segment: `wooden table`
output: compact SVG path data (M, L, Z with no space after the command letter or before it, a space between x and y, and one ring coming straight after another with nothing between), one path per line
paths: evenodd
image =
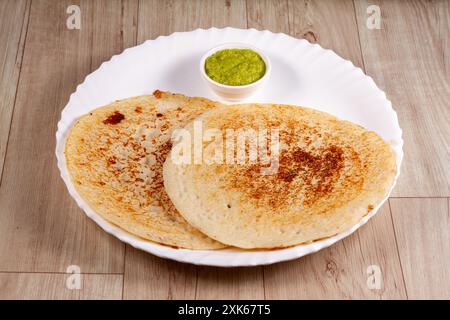
M126 299L241 299L368 298L379 299L450 298L450 225L449 202L450 169L449 142L450 133L449 42L449 1L305 1L285 0L275 1L239 0L213 1L63 0L0 0L0 244L0 298L88 299L95 298ZM78 84L104 61L126 48L171 32L213 27L211 26L267 29L316 42L350 60L371 76L392 102L404 131L405 155L400 178L392 196L373 220L348 238L321 252L293 261L262 267L226 269L194 266L161 259L128 246L103 231L83 214L69 195L59 175L54 154L56 125L61 111ZM80 5L82 19L81 30L70 30L66 28L67 7L72 4ZM81 267L82 290L71 290L66 287L67 269L71 264ZM372 3L381 8L381 30L366 28L367 8ZM367 284L367 267L377 264L381 270L381 290L370 289Z

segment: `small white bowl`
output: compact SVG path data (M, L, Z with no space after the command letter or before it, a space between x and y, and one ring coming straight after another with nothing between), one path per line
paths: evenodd
M271 72L271 63L267 56L259 49L250 45L239 43L226 43L211 49L203 55L200 61L200 72L207 85L219 96L226 100L233 102L237 102L250 96L258 90L269 77ZM258 53L265 63L266 67L265 74L261 78L254 82L246 85L236 86L224 85L213 80L205 73L205 62L208 57L219 51L225 49L250 49Z

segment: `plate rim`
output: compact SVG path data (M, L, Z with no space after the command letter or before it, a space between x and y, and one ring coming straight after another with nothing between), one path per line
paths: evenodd
M384 91L378 87L372 77L368 75L360 68L355 66L352 61L343 58L332 50L324 48L316 43L311 43L305 39L299 39L284 33L252 28L245 29L229 27L221 28L212 27L207 29L199 28L189 31L179 31L166 35L161 35L154 39L147 40L138 45L124 49L121 53L112 56L109 60L102 62L98 68L87 75L70 96L68 102L62 110L60 118L57 125L55 153L60 174L70 195L85 214L106 232L137 249L150 253L159 257L190 264L223 267L251 266L266 265L296 259L328 247L350 235L369 221L378 211L381 206L385 203L395 186L399 177L404 156L403 151L403 131L398 120L398 115ZM345 62L350 63L352 68L357 72L361 73L378 92L384 101L386 106L393 116L398 128L399 138L395 152L397 163L397 172L391 187L389 191L379 204L350 229L333 236L310 243L274 250L256 250L248 251L236 249L198 250L174 248L135 236L106 220L93 210L82 198L75 189L67 170L64 151L66 139L73 122L67 123L64 118L68 108L78 93L86 84L92 78L93 74L102 72L107 66L132 50L140 47L144 47L181 34L217 31L222 33L228 30L243 32L250 32L267 33L273 36L282 36L297 41L306 43L311 46L315 46L334 55ZM244 254L250 256L252 252L267 253L264 258L247 259L243 261L238 259L232 259L224 261L220 259L214 261L214 255L229 252L235 255L240 255ZM192 255L196 256L198 260L193 261ZM306 245L308 250L304 252Z

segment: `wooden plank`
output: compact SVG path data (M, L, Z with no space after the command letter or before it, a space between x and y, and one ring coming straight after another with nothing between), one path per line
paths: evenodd
M2 210L0 217L0 271L55 272L65 272L68 265L78 265L83 273L115 273L123 271L124 244L108 235L86 217L69 196L59 175L54 154L56 125L62 109L71 93L90 71L98 66L100 62L123 50L123 42L120 35L128 32L127 25L123 24L121 1L80 1L82 22L80 31L66 29L67 8L73 1L32 1L27 36L17 96L0 192L0 206Z
M100 299L121 299L122 291L122 275L108 275L84 274L80 275L81 279L81 289L67 289L66 282L70 275L62 274L36 273L0 273L0 300L8 299L15 300L77 300Z
M264 291L262 267L242 268L223 268L199 267L196 299L228 299L232 300L241 299L265 299Z
M450 299L450 216L448 198L410 198L408 199L390 199L396 235L400 252L400 257L404 275L406 287L409 299Z
M177 31L190 31L199 28L222 27L230 26L240 28L247 28L245 1L237 0L192 0L188 1L178 0L158 0L144 1L140 0L139 7L138 44L149 39L153 39L161 35L168 35Z
M265 267L264 272L266 299L402 299L406 297L394 234L388 204L385 204L377 215L364 226L354 234L330 247L319 252L293 261ZM367 285L367 268L374 265L379 266L381 270L381 289L370 289Z
M97 69L101 63L110 59L112 55L119 54L125 49L136 45L137 30L138 0L96 0L91 2L86 15L93 14L93 18L89 18L88 25L94 32L92 33L91 58L92 56L91 70ZM100 16L96 15L101 12ZM83 6L82 11L85 11Z
M201 268L163 260L131 248L127 245L124 297L128 299L141 298L178 299L185 299L222 297L263 297L262 268L250 270L236 269L229 271L206 268ZM188 31L198 28L221 27L230 26L243 28L247 27L245 2L240 0L224 1L141 1L139 5L138 43L154 38L160 35L167 35L177 31Z
M139 250L127 246L125 275L124 282L124 299L264 299L264 292L261 268L221 268L197 267L192 265L179 263L159 258Z
M196 282L196 267L192 265L180 263L160 258L133 248L127 245L126 254L126 262L124 284L124 299L188 299L190 300L195 298Z
M450 39L449 35L450 15L449 4L443 0L438 4L438 11L439 19L438 17L439 25L439 38L441 41L441 45L443 53L443 62L445 67L444 70L446 79L448 84L450 81Z
M318 1L303 1L289 0L289 12L290 34L295 37L299 38L303 38L313 43L319 43L322 47L333 50L342 57L351 61L357 67L363 68L363 64L360 49L358 33L356 29L356 18L354 14L354 8L352 0L343 0L333 1L333 5L328 1L316 0Z
M23 49L27 30L29 10L29 2L24 0L18 1L4 1L0 2L0 30L3 30L0 34L0 184L2 175L4 161L9 133L12 114L15 101L17 84L21 66Z
M364 61L367 73L372 76L380 88L386 92L398 114L405 142L405 156L399 181L391 196L401 197L417 197L450 196L450 170L448 170L450 125L450 110L448 106L450 95L448 68L448 59L449 18L449 1L370 1L355 1L355 5ZM381 8L381 30L369 30L366 26L367 15L366 10L370 3L377 5Z
M130 48L128 47L136 46L137 42L138 23L139 5L139 0L122 0L121 14L122 18L122 23L120 36L122 40L122 45L123 49Z
M289 33L289 24L288 1L284 0L277 1L275 0L247 0L247 20L248 28L254 28L259 30L263 30L267 29L273 32L278 32Z

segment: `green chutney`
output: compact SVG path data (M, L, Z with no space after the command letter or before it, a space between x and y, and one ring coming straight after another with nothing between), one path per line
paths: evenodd
M252 50L248 49L225 49L217 52L207 58L205 64L205 73L213 80L224 85L239 86L250 84L258 80L263 77L266 71L266 66L264 61L259 54Z

